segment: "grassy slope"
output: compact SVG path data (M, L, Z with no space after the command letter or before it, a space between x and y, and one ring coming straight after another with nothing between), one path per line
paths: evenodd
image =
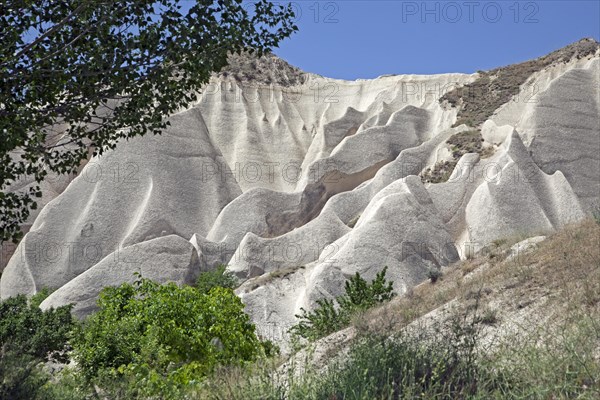
M474 372L482 385L481 393L474 395L452 395L457 398L513 398L518 395L527 398L552 399L573 398L592 399L600 395L600 224L590 220L568 227L553 235L528 252L509 258L510 248L517 238L498 241L483 254L448 267L443 277L434 284L425 282L404 295L356 319L352 326L321 340L309 351L302 352L286 364L292 371L280 368L274 375L272 365L251 372L225 370L209 386L209 392L195 393L200 398L281 398L290 380L293 394L290 398L353 398L395 398L393 394L383 395L383 388L398 388L393 371L407 361L414 370L413 346L421 352L422 362L449 362L447 358L431 359L453 347L456 341L465 337L438 329L461 316L477 329L480 336L477 342L477 363L486 366L470 370L454 369L456 377ZM381 347L380 338L400 337L400 344ZM433 332L433 347L422 347L426 340L421 332ZM406 341L407 332L417 332L418 341ZM414 398L414 384L403 393L409 398ZM495 375L509 384L496 388ZM292 379L299 371L308 371L302 379ZM346 353L350 350L349 362L336 356ZM447 389L439 384L429 394Z
M422 317L439 319L444 312L450 309L469 309L478 300L480 305L497 313L497 321L493 324L497 333L523 322L531 328L531 317L545 323L547 319L564 316L566 312L575 309L589 313L600 313L600 225L589 219L584 223L568 227L553 235L530 251L508 260L509 247L518 239L498 241L487 250L484 255L455 264L446 269L443 278L435 284L426 282L416 287L406 295L364 316L364 321L358 321L359 326L366 323L371 327L397 330ZM393 326L385 325L384 320L393 322ZM389 315L395 315L390 320Z

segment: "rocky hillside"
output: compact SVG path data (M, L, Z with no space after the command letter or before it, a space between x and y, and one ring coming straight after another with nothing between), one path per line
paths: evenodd
M600 233L600 213L596 220L589 219L565 227L550 235L525 239L513 237L495 241L474 257L452 264L440 274L412 288L403 295L354 316L349 326L312 342L303 342L292 355L250 370L223 369L206 388L195 392L198 398L263 399L385 399L408 398L496 399L597 399L600 392Z
M433 325L442 325L457 315L478 315L481 328L480 351L495 351L500 346L520 340L534 340L537 334L549 332L574 318L585 317L598 318L600 311L600 220L587 219L580 223L569 225L548 236L538 236L522 240L516 236L495 241L476 256L451 265L435 281L427 280L382 306L370 310L355 320L351 326L317 341L311 361L315 365L323 366L331 359L324 356L339 353L357 336L390 336L412 328L424 329ZM600 367L600 336L594 336L597 352L593 354ZM298 360L305 354L295 355Z
M504 237L545 235L589 215L600 201L599 44L586 40L539 60L478 74L407 75L387 76L372 80L341 81L304 73L271 56L264 59L239 59L209 83L194 106L171 117L171 127L160 136L139 137L90 162L40 213L4 270L0 282L0 294L3 298L20 293L34 293L44 287L57 288L41 307L75 303L74 313L82 317L93 310L101 287L134 280L134 272L158 281L193 282L200 272L224 263L242 282L237 292L262 333L285 344L286 332L301 307L311 308L319 298L340 296L345 280L356 272L371 280L385 265L398 293L404 293L424 281L432 270L440 270ZM492 98L458 95L475 86L502 93Z

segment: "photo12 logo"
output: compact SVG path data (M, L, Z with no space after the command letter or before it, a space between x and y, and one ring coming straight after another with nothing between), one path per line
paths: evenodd
M288 88L273 84L260 84L252 81L244 82L243 85L226 85L222 82L212 82L207 84L202 91L202 97L199 102L207 102L211 100L211 97L218 96L219 99L226 102L241 103L281 103L294 104L300 101L304 98L317 104L320 103L327 104L339 102L338 92L340 88L336 82L326 82L314 81L309 84Z
M508 2L503 2L489 1L484 2L476 1L465 1L461 2L449 1L439 1L433 2L423 1L419 2L415 1L404 1L402 4L402 23L459 23L464 22L473 23L477 22L496 23L508 19L515 23L523 23L530 24L539 22L537 17L539 13L540 9L539 3L531 1L525 2L518 1Z
M287 2L271 1L272 4L276 6L285 7L290 6L295 16L290 20L295 23L299 23L300 21L309 22L316 24L334 24L339 23L340 3L333 1L295 1ZM243 7L251 16L255 11L255 7L256 1L245 1Z

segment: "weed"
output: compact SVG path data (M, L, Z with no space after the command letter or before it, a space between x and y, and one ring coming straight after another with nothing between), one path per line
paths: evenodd
M440 269L434 268L428 269L427 276L431 283L436 283L443 275L442 271Z

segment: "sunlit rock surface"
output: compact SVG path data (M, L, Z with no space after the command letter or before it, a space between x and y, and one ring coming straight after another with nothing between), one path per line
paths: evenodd
M20 293L32 294L46 286L58 290L41 305L47 307L75 303L74 313L81 317L95 310L95 297L104 286L134 281L134 273L163 282L192 283L199 273L223 262L244 284L237 290L259 330L277 341L285 340L285 333L301 307L310 308L318 298L341 295L345 279L357 272L371 280L385 265L398 293L426 279L429 269L439 269L504 236L543 236L566 224L586 217L600 200L599 54L550 66L532 75L527 87L536 86L535 96L517 96L497 110L481 127L484 145L491 150L486 158L474 153L463 155L445 183L423 183L419 176L426 168L453 157L446 142L452 135L473 129L463 125L454 128L458 110L438 100L444 92L475 80L478 75L448 74L430 76L400 75L348 82L307 74L273 83L221 75L213 79L194 106L171 117L171 126L160 136L144 136L120 144L115 151L90 160L81 173L45 205L1 275L0 294L3 298Z

